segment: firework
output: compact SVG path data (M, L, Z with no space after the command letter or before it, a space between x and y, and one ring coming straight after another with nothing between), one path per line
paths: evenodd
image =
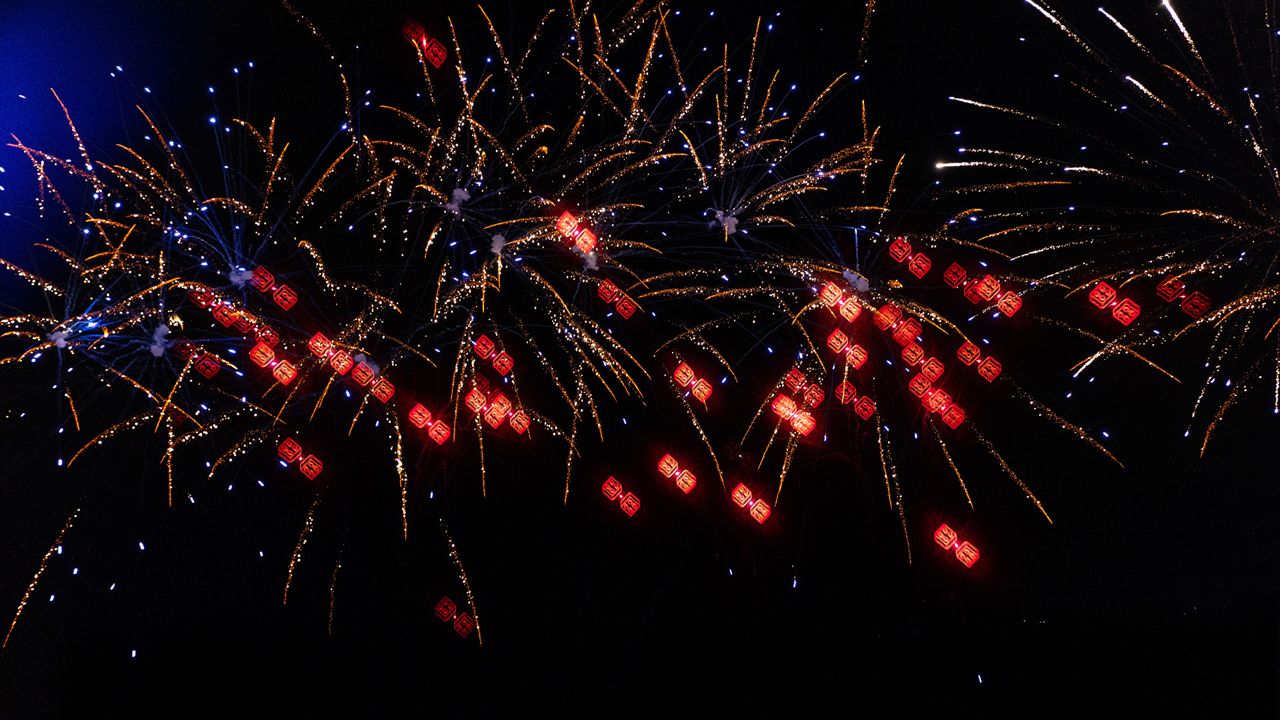
M1249 393L1269 393L1274 412L1280 413L1280 351L1275 334L1276 220L1280 202L1280 170L1270 139L1279 119L1269 98L1274 95L1275 18L1269 10L1224 10L1213 26L1229 28L1233 51L1202 52L1191 29L1169 1L1138 14L1117 14L1101 6L1091 15L1028 0L1034 17L1048 20L1055 33L1045 43L1066 42L1080 57L1071 72L1055 72L1048 87L1055 109L1050 111L982 99L952 98L956 103L999 114L1034 130L1021 147L966 147L962 158L938 164L985 177L955 192L990 206L977 243L1013 256L1043 279L1042 287L1058 287L1112 320L1097 331L1075 328L1099 346L1076 366L1077 373L1105 357L1130 355L1172 377L1176 375L1149 357L1155 348L1190 345L1188 336L1206 337L1207 354L1187 433L1199 429L1202 454L1223 415Z

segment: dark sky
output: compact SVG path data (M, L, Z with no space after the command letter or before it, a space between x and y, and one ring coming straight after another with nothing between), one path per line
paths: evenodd
M472 493L452 492L448 516L475 586L487 642L482 650L442 629L427 610L438 595L460 592L427 502L408 547L393 533L361 532L383 526L395 488L351 493L344 542L344 571L334 635L326 633L328 566L304 568L287 610L280 607L283 566L305 509L304 497L279 493L220 495L169 511L154 504L154 447L112 451L71 479L43 470L62 448L47 424L4 422L10 463L0 468L0 605L6 619L71 506L86 507L65 557L55 557L0 664L0 717L182 713L213 708L255 716L269 712L382 714L402 706L427 714L490 716L505 708L546 706L609 715L673 712L888 713L989 716L996 711L1187 712L1192 706L1243 717L1277 710L1279 490L1273 474L1275 418L1257 403L1240 408L1202 461L1182 433L1196 384L1176 385L1133 363L1115 361L1072 381L1059 358L1031 364L1040 353L1076 357L1084 348L1051 333L1027 330L1022 374L1062 408L1111 433L1124 472L1051 431L1008 428L1002 444L1052 505L1056 524L1050 527L994 472L974 480L987 501L968 520L985 553L978 572L965 573L919 535L913 565L903 563L900 533L880 494L846 489L848 468L831 459L803 463L794 482L805 483L766 534L701 506L655 500L653 516L681 519L620 525L586 482L567 508L545 486L559 487L561 471L548 461L498 470L483 503ZM333 84L313 42L272 3L82 2L8 2L0 11L0 129L38 147L66 147L64 126L47 88L56 87L95 147L136 140L141 128L130 110L140 95L152 96L174 125L192 127L214 112L206 86L241 113L277 115L306 144L314 115L334 115ZM977 117L946 103L948 94L1031 101L1058 60L1050 44L1027 46L1048 33L1022 2L944 3L881 1L863 69L852 67L861 13L841 16L833 3L788 3L770 37L769 62L814 85L845 69L862 74L841 99L867 101L887 157L906 152L912 168L903 179L904 223L934 224L951 207L932 195L933 163L982 128ZM406 18L432 26L471 7L376 1L333 13L300 1L352 66L353 85L389 98L407 93L414 76L398 32ZM19 153L3 149L0 242L6 257L42 232L28 221L34 184ZM774 18L778 4L677 2L690 35L746 39L757 15ZM32 388L48 379L28 372L0 393L4 412L45 401ZM485 6L498 25L517 34L533 14L525 2ZM964 507L957 497L916 498L921 518L949 518ZM611 449L620 464L647 457L632 438ZM364 467L355 449L344 467Z

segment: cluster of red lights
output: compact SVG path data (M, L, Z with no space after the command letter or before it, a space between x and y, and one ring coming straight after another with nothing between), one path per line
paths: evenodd
M618 501L621 509L629 516L634 516L640 506L640 499L633 493L624 491L622 484L615 477L609 476L602 486L602 493L611 501Z
M530 417L521 409L517 409L506 395L499 390L490 390L487 379L477 374L474 379L475 384L465 397L464 402L471 411L482 416L486 423L496 429L506 422L519 434L523 434L530 426Z
M1007 317L1011 317L1018 312L1022 305L1022 297L1013 291L1002 291L1001 283L990 274L985 274L981 277L970 277L967 271L957 263L952 263L943 274L943 281L952 288L961 289L965 298L975 305L994 301L997 309Z
M793 430L801 436L808 436L816 425L816 420L804 407L815 409L820 405L825 396L824 390L815 383L810 383L805 374L798 368L792 368L784 378L784 385L790 392L802 398L799 403L790 395L779 392L772 402L771 409L782 422L790 424Z
M477 357L485 361L491 360L493 368L499 375L504 376L513 368L514 362L511 356L504 351L498 350L494 341L482 333L475 341L473 345L473 351Z
M247 310L236 307L229 302L220 298L210 290L194 289L188 293L190 299L199 307L209 310L213 318L225 328L234 326L237 331L247 336L251 335L257 340L273 348L280 342L279 334L270 326Z
M263 266L257 266L252 272L248 283L259 291L270 296L277 305L286 311L291 310L298 300L298 293L287 284L277 283L273 274Z
M1021 297L1014 291L1002 291L1001 283L989 274L971 277L963 267L953 262L944 273L943 280L950 287L962 290L965 298L974 304L995 302L997 309L1005 315L1011 317L1019 310L1022 304ZM896 262L906 264L908 271L918 279L922 279L932 267L932 261L922 252L914 252L910 242L901 236L893 240L889 248L890 258Z
M1123 325L1128 326L1140 315L1141 309L1139 304L1131 299L1127 298L1120 299L1116 289L1106 281L1101 281L1089 292L1089 302L1101 310L1110 309L1112 317Z
M972 567L979 558L978 548L967 541L960 541L956 532L945 523L938 527L934 535L935 542L941 547L947 550L954 550L956 558L968 568Z
M556 227L559 233L584 255L593 252L597 244L598 238L594 231L580 222L579 218L570 212L564 211L556 221Z
M891 338L902 347L901 358L908 367L919 366L919 371L908 384L908 390L920 399L928 412L939 413L943 422L953 429L958 428L966 417L965 410L955 403L951 395L934 384L945 371L945 364L936 357L926 357L924 348L918 341L922 328L921 322L912 317L905 317L901 308L888 302L874 314L874 323L880 329L891 333Z
M606 303L614 304L617 311L624 319L629 319L638 308L636 303L612 282L606 279L601 282L598 288L598 296Z
M195 289L188 293L193 302L202 308L208 308L215 319L225 327L235 326L237 330L247 335L252 334L256 342L249 354L250 360L260 367L271 369L274 378L283 385L291 384L297 375L296 366L278 355L276 347L281 340L277 332L247 310L236 308L209 290ZM308 342L308 350L318 359L340 375L350 374L350 379L384 404L389 403L397 390L388 378L379 374L372 365L355 359L322 333L316 332ZM271 296L278 306L287 310L293 307L298 297L295 291L287 285L277 284L271 272L259 265L253 272L248 282L256 289ZM429 437L442 446L451 436L450 426L442 420L432 421L432 414L422 404L416 404L409 410L409 422L420 429L426 428ZM177 344L177 350L185 360L196 357L194 368L208 380L219 372L222 362L217 356L189 343ZM528 416L521 411L504 414L490 406L502 407L505 397L495 397L493 402L485 397L486 417L495 428L510 417L511 426L522 434L529 425ZM504 375L511 369L512 359L505 353L493 353L493 344L485 335L476 343L476 352L487 360L492 356L494 368ZM306 474L318 472L323 463L309 455L299 467ZM489 353L481 353L482 340L489 342ZM507 411L511 410L509 400L506 404Z
M1000 376L1002 369L1002 363L992 356L982 357L980 347L971 341L965 341L957 351L957 358L966 365L971 366L976 365L978 375L988 382L992 382Z
M713 385L705 379L697 377L694 371L687 363L681 362L673 372L673 379L680 388L688 388L693 396L705 404L713 391Z
M734 503L740 507L748 508L750 516L762 525L771 515L771 506L762 499L753 499L752 491L740 482L733 491L731 497Z
M681 469L677 460L671 454L664 454L658 461L658 470L666 478L674 479L675 483L685 494L689 494L696 485L696 476L687 469Z
M296 378L297 372L296 367L290 362L281 357L277 357L274 348L259 340L249 352L250 360L260 367L271 370L274 378L282 385L289 385Z
M918 279L922 279L928 273L932 266L931 259L922 252L914 252L911 245L904 237L898 237L893 240L889 248L889 255L892 260L899 263L905 263L909 272Z
M433 420L433 415L427 408L420 403L416 403L410 410L408 416L409 422L419 429L427 429L428 436L439 445L443 445L449 438L451 434L449 426L443 419Z
M819 301L826 307L837 313L848 322L853 322L860 314L862 309L855 297L844 293L839 286L832 282L826 282L819 294Z
M218 374L221 368L222 362L215 354L204 351L200 346L185 342L176 345L176 351L184 361L190 361L192 357L196 357L194 369L207 379L211 379Z
M474 630L476 625L473 617L465 611L458 613L456 604L447 596L443 596L435 605L434 612L440 621L452 624L453 629L460 637L467 638Z
M448 57L448 53L443 43L427 34L422 26L418 22L410 20L403 26L403 34L410 41L421 46L423 53L423 57L437 69L441 68Z
M346 352L336 347L334 343L322 333L317 332L308 342L308 347L314 356L328 363L332 369L340 375L345 375L349 370L351 380L361 387L368 387L371 394L383 403L388 403L395 393L395 387L387 378L380 376L374 368L363 361L357 362Z
M1176 276L1167 276L1157 287L1157 296L1168 304L1182 299L1180 307L1183 312L1193 319L1198 319L1207 311L1211 304L1209 296L1197 291L1186 293L1186 283Z
M297 461L299 471L309 479L314 480L323 469L323 462L313 454L303 455L303 450L300 444L292 438L287 438L278 446L278 457L287 465Z

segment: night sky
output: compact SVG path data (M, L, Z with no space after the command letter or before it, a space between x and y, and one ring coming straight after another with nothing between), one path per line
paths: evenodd
M80 445L54 435L60 419L50 365L7 370L0 391L0 608L7 620L71 507L84 508L64 554L53 559L0 662L0 717L176 715L194 712L385 715L403 708L419 715L484 717L537 708L613 717L662 713L986 717L999 713L1272 716L1280 705L1280 486L1273 471L1278 421L1265 398L1247 400L1227 418L1203 460L1197 440L1182 437L1198 384L1174 382L1129 359L1111 359L1072 379L1068 368L1089 351L1080 337L1028 325L1020 328L1008 366L1028 387L1097 434L1127 466L1121 470L1064 434L1006 422L1000 448L1053 511L1052 526L995 469L973 472L974 511L946 479L912 478L913 564L907 565L896 514L886 508L879 472L830 454L799 458L771 524L757 527L710 492L685 498L651 492L633 523L603 501L593 478L648 466L662 419L643 418L584 459L576 491L562 503L563 456L556 452L491 465L483 499L472 467L459 462L441 494L415 498L410 543L401 542L396 487L373 451L354 443L331 449L330 473L368 474L366 491L341 496L346 518L308 550L320 556L341 544L344 561L332 635L327 631L329 564L304 565L282 608L284 567L308 503L304 489L255 485L268 461L228 471L234 492L202 487L196 503L163 507L160 436L140 435L66 471L52 461ZM144 129L131 107L143 97L197 147L210 114L276 118L303 157L328 143L340 118L335 78L315 41L273 2L10 2L0 9L0 130L32 146L74 152L50 86L58 91L92 148L137 142ZM783 81L822 86L839 72L854 74L817 124L833 136L857 137L859 101L881 129L880 158L908 157L895 203L901 230L931 229L960 207L940 189L934 165L972 138L1036 143L1035 126L998 123L946 101L953 94L1030 105L1049 101L1045 79L1067 62L1050 29L1022 3L879 2L862 67L855 66L862 10L827 2L751 2L673 2L672 27L699 43L745 48L758 15L771 22L765 66L782 68ZM472 6L372 0L345 8L298 0L346 61L353 88L391 102L412 97L419 71L400 33L407 19L438 32L450 14L467 16L462 38L478 30ZM34 213L35 181L21 152L0 147L0 256L22 263L49 226ZM461 594L435 514L441 503L472 580L486 642L462 641L430 613L437 596ZM959 517L984 556L970 572L931 543L931 528ZM486 4L499 31L525 34L541 3ZM1191 375L1201 356L1194 341L1166 360ZM11 309L18 285L0 279L0 303ZM696 437L679 448L696 454Z

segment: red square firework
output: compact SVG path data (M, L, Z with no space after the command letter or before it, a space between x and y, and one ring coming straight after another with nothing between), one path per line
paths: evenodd
M1168 276L1158 284L1156 291L1159 298L1166 302L1172 302L1183 295L1185 290L1185 282L1175 276Z
M806 412L800 412L792 417L791 422L793 430L802 436L808 436L816 426L816 421L812 415Z
M772 404L772 410L781 420L786 420L793 416L798 409L797 405L793 399L787 395L779 394L775 398Z
M194 366L196 371L208 380L213 377L221 370L221 363L216 357L208 353L204 353L196 362Z
M571 238L578 225L578 218L570 212L565 211L558 218L556 224L557 229L566 239Z
M282 385L290 385L296 377L297 373L295 366L291 363L287 361L281 361L275 367L272 373L274 378Z
M678 462L669 454L665 454L658 460L658 470L664 477L671 478L678 470Z
M259 265L253 270L249 281L250 285L260 292L267 292L274 285L275 279L273 274L263 266Z
M686 494L689 494L696 485L696 476L691 472L687 470L682 470L675 479L676 486Z
M413 406L409 412L408 417L411 424L420 429L424 428L432 422L432 414L426 407L419 403Z
M308 455L300 461L299 467L299 471L309 479L314 480L320 473L323 469L323 462L314 455Z
M924 405L927 411L932 412L943 412L951 405L952 399L948 393L939 388L935 388L924 395Z
M974 343L967 341L957 350L957 358L966 365L971 365L981 357L981 349Z
M292 438L286 438L278 447L278 455L285 463L291 463L298 459L301 455L302 449L299 443Z
M912 246L905 238L899 237L893 240L889 247L889 255L892 260L899 263L903 262L911 255Z
M478 413L482 411L487 403L487 399L484 393L477 388L472 388L467 394L464 399L466 406L473 412Z
M215 298L214 293L208 290L196 288L189 291L188 296L191 301L201 308L207 308L214 302Z
M597 235L589 228L585 228L579 231L574 241L574 247L584 254L589 254L595 250L598 239Z
M806 375L798 368L793 368L788 371L783 382L787 388L794 392L798 391L808 384Z
M695 373L687 363L681 362L673 372L673 378L678 386L682 387L686 387L693 383L697 378Z
M857 401L854 408L856 414L865 421L870 419L876 413L876 404L869 396L863 395Z
M256 319L246 311L241 311L238 315L234 324L237 331L243 334L248 334L249 331L253 329L256 323Z
M1090 292L1089 296L1089 300L1096 308L1103 309L1112 303L1116 296L1116 291L1111 285L1104 281L1097 284Z
M874 319L874 323L877 328L881 330L887 330L892 326L897 323L903 314L901 308L891 303L887 303L876 312Z
M848 404L854 400L857 396L855 387L847 381L843 381L835 388L835 395L838 401L842 404Z
M936 381L943 373L945 369L945 365L935 357L929 357L923 364L920 369L920 373L931 382Z
M505 394L499 391L495 393L489 398L488 405L488 411L497 415L500 419L498 424L501 424L501 419L505 419L506 415L511 411L513 404Z
M923 253L918 253L912 257L908 265L908 271L918 279L922 279L927 274L931 268L931 261L929 257Z
M351 379L360 386L365 387L375 378L375 373L371 366L362 361L356 364L351 373Z
M892 334L892 339L900 345L905 345L916 340L919 336L922 329L921 323L914 318L909 318L898 327Z
M957 533L946 524L944 523L937 528L934 535L935 542L941 547L948 550L952 548L957 539Z
M903 347L901 354L903 361L910 366L914 366L923 360L925 352L922 346L917 343L913 342Z
M483 375L474 375L472 379L473 387L478 388L487 395L490 387L490 383L487 377Z
M640 506L640 501L638 497L629 491L620 501L620 508L629 516L634 516Z
M224 327L229 327L235 323L239 314L237 310L231 306L226 304L219 304L211 312L214 319Z
M926 391L928 391L931 385L929 379L920 374L916 374L908 384L908 390L915 396L919 398L923 397Z
M341 350L337 350L330 359L329 363L332 369L340 375L344 375L353 368L354 361L350 354Z
M279 334L271 327L267 325L259 325L256 330L255 335L257 340L273 348L279 343L280 339Z
M1112 309L1112 314L1114 318L1122 324L1126 326L1130 325L1140 314L1141 310L1140 305L1131 299L1124 299Z
M392 398L395 392L394 386L390 381L385 378L379 378L373 385L370 393L380 401L385 404Z
M982 378L988 382L993 382L1001 373L1003 364L993 357L988 356L977 366L977 372Z
M453 622L453 630L462 638L467 638L475 630L475 622L472 616L466 612L461 612Z
M426 44L424 51L424 56L435 68L440 69L448 57L447 51L442 43L433 38Z
M768 503L762 500L758 500L750 509L750 515L760 524L764 524L771 514L771 508Z
M611 476L606 479L602 487L602 492L609 500L616 500L621 494L623 490L621 483Z
M1016 314L1022 305L1022 299L1016 292L1008 291L1002 295L997 303L997 309L1007 317L1011 317Z
M853 322L860 315L862 310L857 301L852 298L848 298L841 304L839 312L842 318L848 322Z
M969 297L969 292L972 291L974 297L979 298L981 301L988 302L992 301L1000 291L1002 285L994 277L988 274L975 282L966 290L966 297ZM974 303L978 301L968 298Z
M506 414L498 408L490 407L484 413L483 418L492 428L496 428L500 427L506 418Z
M298 299L297 292L288 285L281 285L273 295L273 300L278 306L287 311L291 309L296 303Z
M603 302L611 303L620 295L621 291L614 283L606 279L601 282L598 287L598 295Z
M843 292L834 282L826 282L819 293L819 300L824 306L829 308L834 307L839 304L843 297Z
M522 410L516 410L511 416L509 420L510 427L518 434L523 434L528 428L530 424L530 417Z
M694 384L691 390L694 397L705 404L713 391L713 385L704 379L699 379Z
M316 332L308 342L308 348L312 354L318 358L325 358L329 356L333 349L333 342L322 333Z
M492 362L492 366L499 375L504 376L510 372L514 364L513 358L503 351L500 351L494 358Z
M869 357L868 350L857 344L852 344L848 349L846 355L848 364L856 369L862 367Z
M964 283L967 278L967 272L963 267L956 263L952 263L944 273L943 279L946 284L953 288L958 288Z
M448 425L442 420L438 420L431 425L428 433L429 437L439 445L443 445L450 437L451 431Z
M260 367L266 368L274 359L274 352L271 347L267 346L265 343L259 342L250 351L249 356L252 362Z
M626 295L622 295L617 302L615 307L617 311L624 319L628 319L634 314L638 307L634 301Z
M805 391L803 397L803 402L811 408L817 408L821 403L825 396L825 394L821 387L815 384L811 384Z
M731 496L732 501L740 507L746 507L751 501L752 497L752 493L744 484L740 483L735 488Z
M830 349L837 353L841 353L847 347L849 340L849 336L838 328L832 331L827 340L827 344Z
M953 404L943 412L942 417L943 422L953 429L957 429L964 421L966 416L964 410L956 404Z
M494 341L486 335L482 334L473 342L473 352L479 357L486 360L492 356L496 347Z
M1207 311L1210 306L1210 300L1208 296L1198 291L1196 291L1185 298L1181 304L1181 308L1183 312L1193 319L1198 319Z
M442 622L446 622L454 617L456 610L456 605L449 597L444 596L435 604L435 614Z
M970 568L976 563L979 558L979 552L977 547L965 540L956 551L956 556L959 561L963 563L966 567Z

